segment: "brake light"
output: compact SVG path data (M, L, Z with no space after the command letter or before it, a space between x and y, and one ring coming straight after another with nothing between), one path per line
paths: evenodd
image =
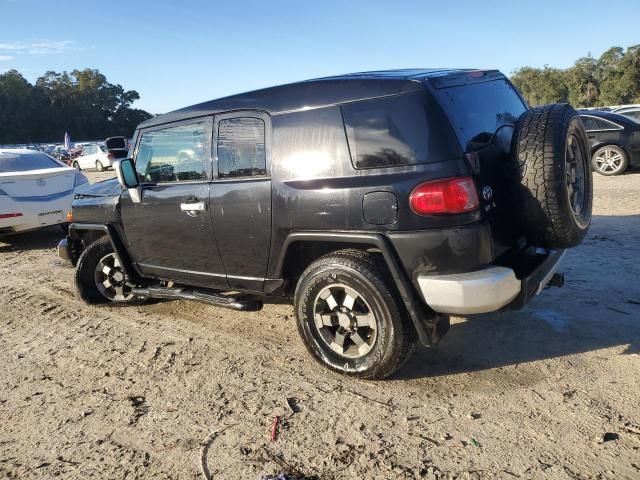
M21 213L9 213L7 214L0 214L0 219L5 219L9 218L20 217L24 215Z
M109 161L113 161L114 160L114 156L113 153L109 152L107 156L107 158Z
M477 209L479 205L477 192L473 181L471 177L460 177L423 183L414 188L410 195L409 201L412 211L418 215L447 214L466 213Z

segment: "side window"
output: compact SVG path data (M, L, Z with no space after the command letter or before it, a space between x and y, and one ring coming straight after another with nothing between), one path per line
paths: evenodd
M597 121L598 127L599 129L604 130L618 130L622 128L618 125L610 121L599 118Z
M376 168L437 162L447 160L459 151L458 143L452 130L446 120L430 99L421 94L406 94L393 97L362 101L341 105L342 113L353 164L356 169Z
M218 124L218 141L217 150L219 178L266 176L265 131L265 125L262 119L250 117L222 119Z
M597 130L598 128L595 121L592 117L583 116L582 119L586 131L594 130Z
M209 164L206 143L206 125L203 121L199 123L191 124L151 131L142 134L136 159L136 170L141 181L155 183L204 180L208 178Z

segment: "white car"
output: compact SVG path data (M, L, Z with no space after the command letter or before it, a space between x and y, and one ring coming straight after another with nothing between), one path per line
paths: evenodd
M63 224L69 221L72 202L76 193L88 185L88 179L84 174L43 153L26 149L0 149L0 235L25 231L52 225Z
M107 168L112 166L112 162L106 147L103 145L91 144L83 147L83 151L81 155L72 160L72 166L78 169L95 169L100 172Z

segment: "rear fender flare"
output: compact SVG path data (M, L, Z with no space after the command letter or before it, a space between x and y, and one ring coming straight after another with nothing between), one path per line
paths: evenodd
M376 248L380 250L409 316L422 343L428 346L436 344L447 330L443 327L448 324L448 317L444 317L431 310L420 298L405 272L402 268L390 243L384 235L372 233L309 232L296 232L289 235L285 241L276 268L276 276L281 277L289 248L293 243L302 242L322 242L359 245Z

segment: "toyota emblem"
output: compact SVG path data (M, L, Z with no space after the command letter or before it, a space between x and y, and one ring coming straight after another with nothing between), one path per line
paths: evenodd
M484 199L484 200L489 201L491 200L493 195L493 191L491 187L487 185L483 187L482 191L482 195Z
M46 185L46 180L44 178L40 178L38 179L37 180L37 185L43 187Z

